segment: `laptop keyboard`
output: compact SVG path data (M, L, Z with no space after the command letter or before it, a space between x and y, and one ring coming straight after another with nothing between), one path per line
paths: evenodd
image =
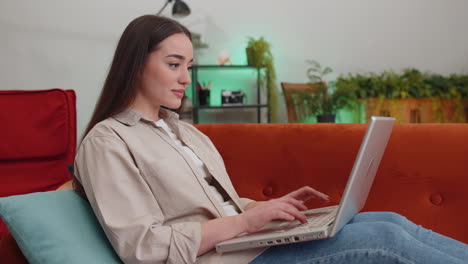
M306 213L305 214L308 222L303 224L298 221L290 222L284 222L275 227L269 228L262 231L264 232L271 232L280 233L288 231L292 229L297 230L307 230L316 227L323 226L332 221L336 217L337 206L333 206L329 207L317 209Z
M328 223L336 216L336 212L334 211L329 211L327 212L316 212L308 214L306 214L307 220L308 222L297 226L296 229L305 230L315 227L326 225Z

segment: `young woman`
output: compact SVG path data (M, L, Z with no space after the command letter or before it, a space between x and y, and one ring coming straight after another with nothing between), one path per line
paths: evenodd
M220 254L213 251L216 244L245 232L255 232L274 219L307 221L301 211L305 210L304 202L310 198L328 200L327 196L309 187L304 187L277 199L259 202L239 197L233 187L225 169L222 158L208 137L189 124L179 121L176 113L170 110L179 108L185 90L190 83L189 69L193 61L193 52L190 31L172 19L148 15L136 19L127 26L118 44L112 64L92 118L86 130L75 160L76 189L84 192L113 247L125 263L364 263L466 263L468 259L468 246L417 226L395 213L360 213L334 237L326 240L300 243L264 249L256 249Z

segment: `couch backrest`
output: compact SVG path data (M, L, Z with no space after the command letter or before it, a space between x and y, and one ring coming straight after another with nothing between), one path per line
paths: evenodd
M66 182L70 180L71 176L66 165L73 163L76 147L76 96L73 90L50 89L52 90L24 90L0 91L0 197L34 192L54 190ZM0 255L9 263L27 263L2 220L0 218Z
M199 129L210 137L222 155L233 183L241 196L262 200L280 196L304 185L309 185L330 195L333 203L338 204L340 199L366 129L365 124L218 124L216 125L196 125ZM468 243L468 210L466 210L468 202L468 124L402 124L395 127L364 210L369 211L394 211L423 226ZM322 204L311 202L309 206L318 206Z
M71 90L52 89L50 90L34 90L24 91L20 90L0 91L0 197L42 191L54 190L71 178L67 168L67 164L73 164L76 146L76 123L75 92ZM0 236L7 231L4 225L0 220Z

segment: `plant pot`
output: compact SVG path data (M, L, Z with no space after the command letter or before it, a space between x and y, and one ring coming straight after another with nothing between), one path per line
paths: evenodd
M199 101L199 105L201 106L205 106L209 105L210 99L210 90L200 90L198 91Z
M252 66L256 67L260 65L257 65L264 60L262 54L255 53L255 51L251 48L246 48L247 62L247 64L250 66Z
M468 122L468 98L463 98L462 100L464 109L466 122Z
M320 123L335 123L335 115L333 114L328 114L324 115L318 115L317 118L317 122Z
M397 123L430 123L434 121L433 112L433 106L431 100L428 98L419 99L413 98L408 98L404 99L366 99L366 120L369 121L371 116L387 116L396 118Z
M455 99L425 98L418 99L414 98L408 98L404 99L366 99L366 120L369 120L371 115L382 116L391 116L396 118L398 123L456 123L465 122L465 112L464 114L462 103Z

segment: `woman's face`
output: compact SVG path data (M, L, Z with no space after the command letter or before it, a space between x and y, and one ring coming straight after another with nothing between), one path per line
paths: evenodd
M141 76L140 85L137 91L137 95L134 104L134 108L150 115L157 114L161 105L171 109L176 109L180 107L182 98L187 87L192 82L189 73L189 68L193 61L193 48L190 40L185 34L179 33L170 36L161 42L155 51L150 53Z

